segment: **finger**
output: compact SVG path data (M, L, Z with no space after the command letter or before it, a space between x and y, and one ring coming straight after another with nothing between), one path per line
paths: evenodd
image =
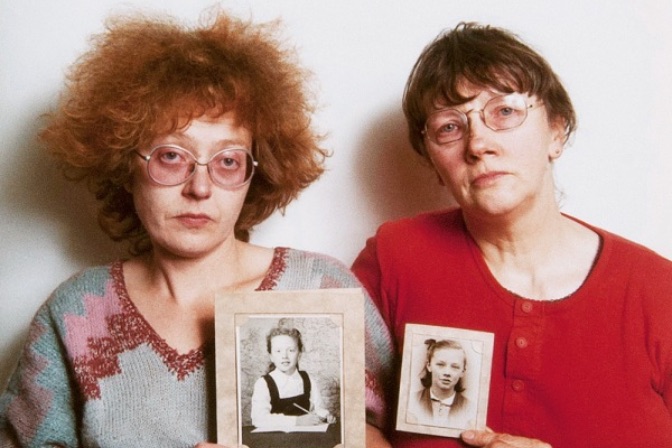
M487 431L468 430L461 433L460 438L466 443L471 446L480 447L485 447L495 439L496 433Z
M538 440L524 437L514 436L507 434L496 433L489 431L482 431L468 430L461 434L462 440L469 445L478 447L509 448L551 448L551 445Z
M226 446L211 443L201 442L196 445L195 448L228 448Z

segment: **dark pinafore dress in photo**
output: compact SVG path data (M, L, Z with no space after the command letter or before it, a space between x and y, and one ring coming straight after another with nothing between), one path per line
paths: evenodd
M303 381L303 394L291 397L280 398L278 389L276 384L272 377L268 373L263 377L267 384L271 399L271 413L275 414L279 413L292 416L299 416L307 413L295 405L295 404L306 410L310 411L310 405L311 383L308 374L304 371L298 371Z

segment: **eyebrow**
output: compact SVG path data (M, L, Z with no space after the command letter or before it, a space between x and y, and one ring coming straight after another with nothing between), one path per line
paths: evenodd
M173 145L181 147L186 150L194 149L197 145L195 139L187 135L180 133L171 133L159 139L158 138L159 144ZM228 138L214 142L215 147L219 149L224 149L234 147L239 147L247 149L251 149L251 144L249 145L240 139L229 139Z
M501 96L505 96L509 94L509 93L502 92L490 90L483 90L479 92L475 96L471 97L466 101L461 103L453 103L445 104L437 108L433 111L437 111L447 109L453 109L460 110L459 107L477 99L481 94L485 93L489 94L486 97L484 104L494 98ZM436 100L435 107L442 104Z

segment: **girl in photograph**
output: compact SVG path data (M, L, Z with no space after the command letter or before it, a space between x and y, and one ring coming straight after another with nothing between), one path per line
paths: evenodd
M266 337L268 351L270 359L270 371L256 381L253 392L251 417L254 427L278 427L311 426L326 423L335 423L335 418L323 405L318 382L306 372L299 369L298 363L303 349L301 334L296 328L274 327Z
M423 389L413 394L409 403L409 417L418 423L425 425L466 429L469 425L469 420L475 417L475 409L472 402L463 393L465 389L463 382L467 367L467 361L466 354L461 344L455 340L445 339L437 341L429 338L425 343L427 347L426 361L421 380Z

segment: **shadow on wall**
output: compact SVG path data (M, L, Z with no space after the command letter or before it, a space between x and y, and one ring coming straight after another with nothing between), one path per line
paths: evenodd
M39 143L36 136L43 124L42 120L36 119L32 127L22 134L26 137L20 139L17 150L11 151L14 157L10 163L13 168L2 180L0 186L1 196L4 206L13 217L26 222L43 224L48 239L57 239L63 257L71 259L72 263L79 266L89 266L107 262L126 253L122 244L112 242L102 231L97 224L95 199L83 183L77 183L66 180L57 166L55 160Z
M436 174L429 164L413 150L408 140L407 126L402 111L397 107L388 107L386 112L373 121L358 147L356 157L356 180L361 186L364 198L376 223L408 216L413 216L421 212L455 207L455 203L445 187L440 186Z
M105 263L125 255L124 247L111 241L99 228L96 220L95 201L84 185L78 185L64 179L54 160L37 141L36 136L43 123L39 118L25 121L31 124L18 133L14 144L6 148L6 171L0 178L0 201L2 205L3 227L3 237L2 266L11 266L19 260L38 260L30 265L34 271L25 275L36 278L50 274L44 272L39 262L42 258L41 250L45 245L58 247L46 250L59 253L64 259L69 259L73 265L81 267ZM6 379L13 369L27 334L27 327L20 334L12 335L12 341L4 341L10 349L0 355L0 390L4 389Z

